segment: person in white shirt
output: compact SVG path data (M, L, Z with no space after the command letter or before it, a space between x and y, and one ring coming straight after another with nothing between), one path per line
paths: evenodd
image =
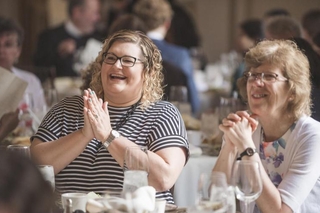
M45 99L40 80L33 73L22 70L15 67L14 66L18 59L20 55L22 47L23 34L23 30L17 23L10 19L4 17L0 17L0 66L13 73L20 78L28 83L25 93L24 98L20 103L20 108L25 106L25 104L32 104L32 108L42 110L47 105Z

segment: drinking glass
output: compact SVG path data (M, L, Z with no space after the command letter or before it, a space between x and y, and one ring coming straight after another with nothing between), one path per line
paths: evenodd
M179 110L181 114L191 114L191 106L189 102L188 101L188 94L187 87L185 86L171 86L170 89L169 97L169 101L176 106Z
M45 88L44 91L45 98L47 103L47 105L49 109L59 101L58 97L58 93L56 89L54 88Z
M243 209L244 207L243 211L244 213L248 213L250 212L248 208L249 204L257 199L260 195L262 191L262 183L260 170L259 163L255 161L246 160L242 160L240 161L236 161L234 165L232 178L236 196L237 199L244 202Z
M27 157L28 158L30 158L30 150L29 146L22 145L18 145L18 144L16 145L8 145L7 147L7 151L10 152L14 152L20 155L23 155Z
M196 201L196 207L198 211L205 212L224 213L228 211L228 187L225 174L221 172L214 172L210 173L201 173L198 183L198 193Z
M133 147L127 147L125 152L124 165L124 173L123 192L124 194L128 192L133 192L140 187L149 185L148 184L148 173L149 169L148 165L149 161L148 158L147 149L144 147L135 146Z
M215 111L206 111L201 114L201 130L203 138L203 140L206 140L209 144L214 142L215 139L220 135L219 122L219 113L218 113Z
M50 186L51 185L53 193L55 189L55 182L54 169L52 165L38 165L38 167L45 180L45 181L49 182Z

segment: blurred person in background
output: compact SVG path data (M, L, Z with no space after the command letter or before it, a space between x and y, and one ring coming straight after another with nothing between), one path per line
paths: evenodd
M22 80L28 83L24 96L23 100L20 101L19 107L22 111L22 112L28 109L33 110L41 110L45 109L47 105L45 99L43 92L41 83L37 76L30 72L15 67L15 63L19 60L20 53L21 53L23 37L23 30L16 22L11 19L4 17L0 16L0 66L11 72L16 76ZM18 126L19 122L18 116L19 112L18 109L13 112L10 112L2 116L0 123L0 142L11 132ZM23 120L20 124L24 126Z
M34 165L31 160L23 155L20 155L13 152L0 151L0 213L50 213L54 204L53 195L51 185L45 181L37 166Z
M244 21L239 24L237 36L236 41L236 48L237 52L241 54L242 57L244 57L245 53L251 48L255 46L258 42L262 40L264 37L262 26L262 21L258 19L249 19ZM231 95L233 95L235 91L236 92L238 93L238 89L236 83L239 78L242 77L245 69L245 64L243 60L242 60L236 69L233 76L232 81L232 91Z
M81 64L80 58L81 52L90 38L101 40L100 36L96 29L96 25L100 19L100 0L68 0L68 13L69 19L64 23L54 28L46 30L39 35L36 51L34 57L34 63L36 66L49 67L55 67L57 77L69 76L72 77L80 75L79 64Z
M264 32L266 39L291 39L295 37L300 37L302 36L302 32L301 27L299 22L293 18L289 16L277 16L269 18L265 23L264 26Z
M317 53L319 56L320 54L320 50L319 46L316 45L313 40L316 35L320 33L320 9L311 9L304 14L301 21L303 29L303 36L310 44Z
M163 77L160 51L145 34L135 31L123 30L112 34L105 42L95 61L87 69L93 70L86 73L92 73L92 79L89 85L91 89L85 90L83 96L74 96L65 98L52 108L45 117L37 132L32 138L31 151L33 159L39 164L46 164L53 165L55 173L56 191L60 193L79 191L88 193L92 192L103 194L107 190L121 190L123 186L124 172L124 159L126 147L139 146L146 147L149 161L148 183L155 188L157 192L156 197L164 199L169 203L174 203L170 190L175 183L189 157L189 145L187 140L186 131L181 115L178 110L173 104L161 100L163 93L162 85Z
M144 21L147 28L147 34L157 46L161 52L162 57L164 61L166 61L179 68L184 72L187 77L188 93L188 99L191 105L192 110L193 114L197 114L200 108L200 104L199 95L194 81L192 60L188 51L186 48L169 43L164 40L171 23L173 12L169 3L165 0L139 0L135 5L133 11L140 19Z
M33 109L37 109L41 110L47 105L45 99L43 92L41 83L39 79L32 73L15 67L15 63L19 60L20 53L22 48L23 36L24 33L22 28L13 20L5 17L0 17L0 66L11 72L18 77L24 81L28 83L23 100L21 100L20 104L20 108L32 107Z

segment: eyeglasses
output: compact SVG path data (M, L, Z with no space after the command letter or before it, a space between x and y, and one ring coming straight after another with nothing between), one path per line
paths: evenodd
M288 81L288 79L284 77L280 77L278 74L274 73L256 73L248 72L243 75L247 78L247 81L251 83L255 81L255 80L259 78L259 79L265 83L273 83L277 81Z
M138 61L143 61L141 60L131 56L126 56L118 57L112 53L105 53L103 54L104 58L104 63L108 64L113 65L118 61L116 60L120 60L121 65L125 67L133 67L138 59Z

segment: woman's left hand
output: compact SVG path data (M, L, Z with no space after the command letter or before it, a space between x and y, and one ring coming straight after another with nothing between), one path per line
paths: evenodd
M246 116L246 114L242 112L237 112L236 114L232 113L229 114L227 118L223 119L222 123L219 127L230 140L239 150L243 150L249 146L253 146L252 135L253 131L256 129L257 125L257 121L253 118L249 116Z
M109 104L106 102L103 103L102 99L98 99L95 92L90 89L88 89L89 94L88 105L88 112L87 112L92 129L94 133L95 138L101 141L105 141L109 135L111 131L111 127L109 114L107 106Z

